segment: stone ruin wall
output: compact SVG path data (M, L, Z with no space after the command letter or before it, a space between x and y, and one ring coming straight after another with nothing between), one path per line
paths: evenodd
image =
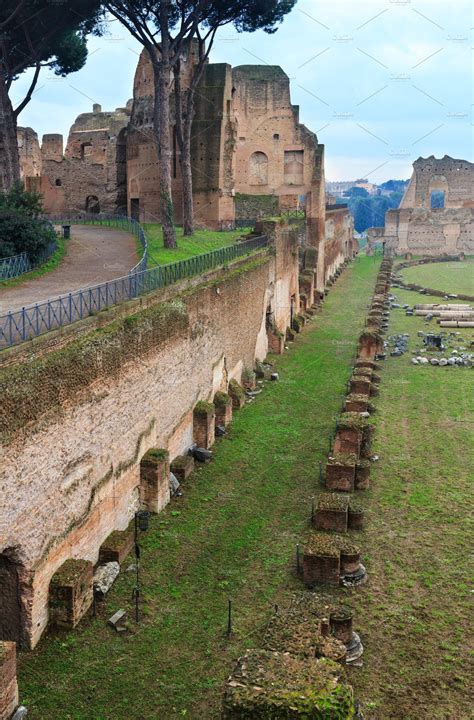
M112 112L102 112L101 107L95 104L93 112L79 115L70 129L67 145L63 150L63 137L59 134L45 134L40 147L37 135L29 128L18 128L22 175L27 189L36 190L42 193L45 212L54 214L90 212L117 213L126 214L126 153L125 134L129 119L129 110L121 107Z
M464 160L454 159L446 155L439 160L433 156L425 159L420 157L413 164L413 173L404 196L400 204L400 209L411 208L430 208L430 192L435 191L445 191L445 208L466 208L474 207L474 164Z
M316 135L299 122L299 107L291 104L289 78L279 66L244 65L235 67L232 72L233 86L233 103L237 124L235 168L235 191L247 195L276 195L279 199L280 210L295 210L299 199L308 192L312 183L318 145Z
M100 544L115 529L125 529L137 507L140 459L150 447L168 447L171 459L187 450L193 439L193 407L198 399L212 400L216 390L225 390L230 379L240 380L243 367L252 367L256 358L263 359L267 353L266 314L269 309L274 315L279 330L283 332L290 323L291 298L298 298L298 267L295 236L289 231L278 231L275 254L267 253L239 264L240 268L216 273L214 281L161 304L162 293L148 299L148 309L122 323L116 333L95 333L78 338L79 345L68 344L67 335L55 351L39 355L48 338L39 339L31 358L31 348L17 349L4 371L3 431L9 435L3 448L0 487L0 504L6 509L0 521L0 560L5 557L17 564L21 597L22 644L34 647L48 623L48 597L50 577L69 558L97 561ZM156 331L150 332L151 317L162 317L166 318ZM40 372L40 388L29 387L37 381L31 373ZM88 353L91 349L96 355L91 363ZM58 380L62 389L57 396ZM8 353L1 360L9 362Z
M396 255L425 255L429 256L474 254L474 164L464 160L453 159L447 156L438 160L432 156L426 159L420 158L413 163L413 174L399 208L387 211L382 238L380 228L368 228L368 251L372 252L376 242L384 241L387 250ZM444 191L444 208L431 208L431 194L435 191Z

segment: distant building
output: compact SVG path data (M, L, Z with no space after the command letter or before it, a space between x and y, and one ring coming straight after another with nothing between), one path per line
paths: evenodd
M449 255L474 254L474 164L464 160L454 159L446 155L440 159L431 156L425 159L420 157L413 163L413 174L398 209L391 209L385 214L385 227L368 228L369 247L373 247L378 242L384 242L387 249L397 255Z

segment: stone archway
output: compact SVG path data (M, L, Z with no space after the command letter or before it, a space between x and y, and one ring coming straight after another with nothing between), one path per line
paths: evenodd
M20 572L21 566L13 560L8 552L0 553L0 640L15 641L18 645L22 645L23 633L23 625L20 580Z

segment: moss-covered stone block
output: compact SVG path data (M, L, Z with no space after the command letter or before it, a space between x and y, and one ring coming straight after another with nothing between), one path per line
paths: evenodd
M326 530L340 532L346 532L348 525L348 512L349 500L348 496L335 493L321 493L318 499L317 507L314 515L313 522L315 529L320 530Z
M77 559L69 559L58 569L51 579L49 589L49 620L52 625L67 629L74 629L92 604L93 594L93 565L89 561Z
M126 557L132 550L134 542L134 531L132 525L124 530L116 530L111 533L102 544L99 550L99 564L104 564L110 562L118 562L120 565Z
M228 393L232 400L233 409L240 409L245 403L245 394L244 390L240 384L235 379L231 379L229 383L228 389Z
M221 392L217 392L214 397L213 403L215 408L215 425L227 427L232 421L232 399L229 394Z
M303 554L303 582L309 587L319 584L339 585L340 579L340 550L335 540L334 536L326 535L322 533L312 533L310 537Z
M355 470L357 459L356 455L334 454L328 457L328 462L326 466L325 483L327 489L332 491L353 492L355 480Z
M194 408L193 413L193 438L195 443L200 447L208 449L214 444L215 436L215 406L211 403L203 401L199 401Z
M167 450L163 448L152 448L147 451L140 461L140 501L143 507L149 511L154 513L158 513L168 504L170 499L169 478L170 469L169 454Z
M317 720L350 720L354 713L353 691L345 678L343 670L340 665L330 660L311 658L301 659L290 654L260 650L249 650L239 659L233 672L227 683L224 696L222 716L223 720L289 720L294 719Z

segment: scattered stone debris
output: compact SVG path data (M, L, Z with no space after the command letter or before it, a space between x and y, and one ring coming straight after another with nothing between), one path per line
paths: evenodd
M116 630L116 632L126 632L127 628L124 624L127 616L126 610L120 609L112 616L108 619L108 624Z
M118 562L113 561L99 566L96 570L94 574L93 586L95 595L99 599L103 599L112 586L120 571L120 566Z
M213 452L205 448L199 447L195 444L190 447L188 452L193 456L195 460L202 463L209 462L213 457Z
M180 490L180 484L177 478L174 474L175 473L170 472L169 478L170 494L172 496L181 496L182 494Z

